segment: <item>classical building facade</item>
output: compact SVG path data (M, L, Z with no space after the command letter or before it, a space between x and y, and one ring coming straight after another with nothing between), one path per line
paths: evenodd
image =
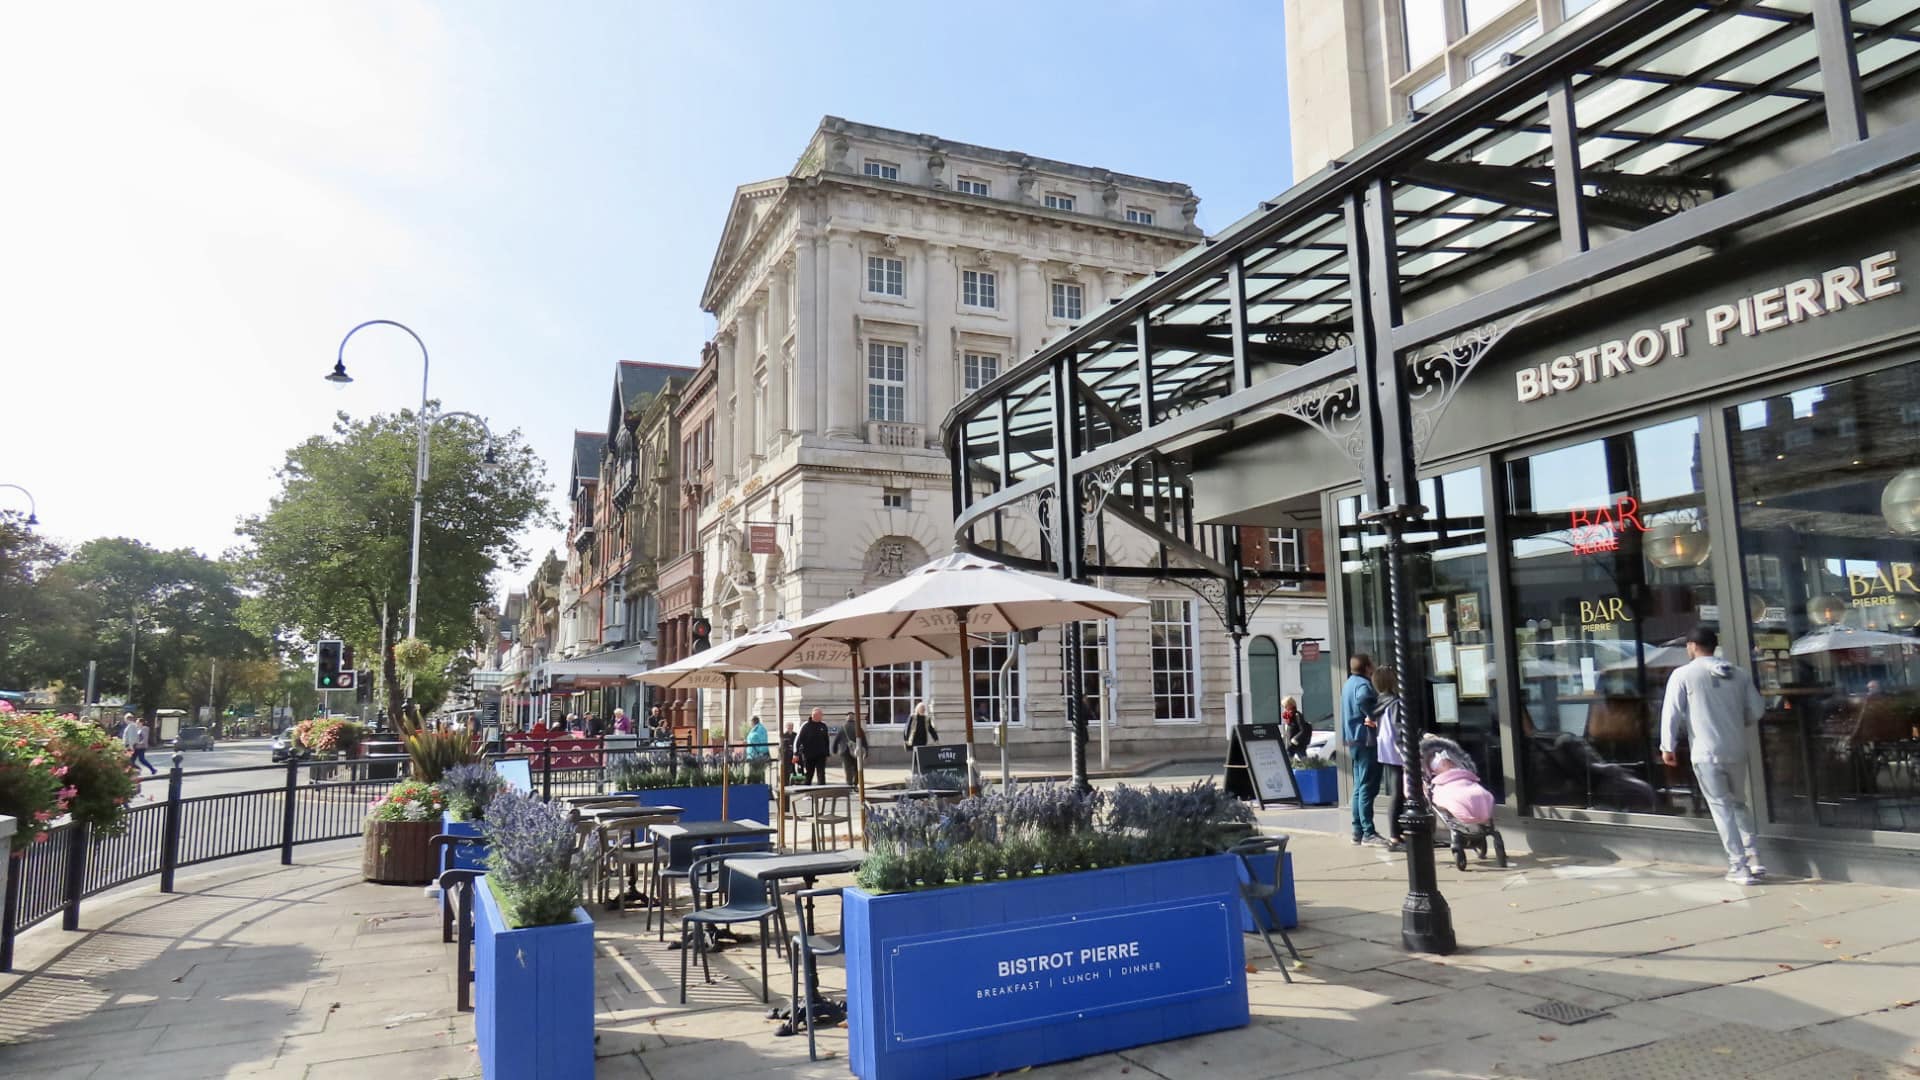
M788 175L739 187L717 248L701 302L716 319L710 393L704 364L682 418L685 492L704 579L698 609L711 619L715 641L778 617L791 619L892 579L951 548L952 474L940 450L941 422L956 403L1201 239L1189 186L826 118ZM1203 722L1211 736L1223 730L1221 696L1234 687L1225 637L1203 599L1175 585L1133 587L1154 601L1136 617L1090 628L1088 670L1106 673L1115 731L1124 739L1189 739ZM988 724L1007 717L1012 741L1063 739L1060 633L1054 630L1028 646L998 640L976 649L976 719ZM862 692L876 725L898 724L916 700L932 700L943 738L957 740L962 724L958 664L943 663L872 672ZM844 672L820 672L828 681L789 695L788 719L817 703L836 716L851 705L851 683ZM1038 533L1030 526L1002 538L1010 553L1038 556ZM772 718L771 692L751 696L746 708ZM687 448L706 428L713 416L711 445Z
M1510 57L1539 36L1591 11L1613 6L1613 0L1320 0L1285 6L1289 118L1294 178L1305 178L1410 115L1427 112L1448 92L1481 81L1507 66Z

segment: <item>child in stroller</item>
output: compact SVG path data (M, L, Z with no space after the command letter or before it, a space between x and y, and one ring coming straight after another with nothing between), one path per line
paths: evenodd
M1457 869L1466 870L1466 848L1472 846L1480 859L1486 859L1491 841L1497 867L1504 868L1508 865L1503 839L1493 821L1493 795L1480 784L1472 760L1458 743L1444 737L1428 734L1421 739L1420 758L1424 767L1429 802L1438 821L1450 830L1451 846Z

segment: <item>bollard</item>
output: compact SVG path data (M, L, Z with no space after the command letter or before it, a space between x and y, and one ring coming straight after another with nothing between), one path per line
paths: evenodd
M178 865L182 818L183 753L175 750L169 775L167 801L164 814L161 860L161 893L175 892L175 873Z
M76 932L79 927L80 902L84 891L89 841L89 829L83 822L73 821L68 824L68 845L66 869L65 896L62 919L63 930Z
M288 761L284 792L281 856L282 865L292 865L294 840L299 761L290 755Z

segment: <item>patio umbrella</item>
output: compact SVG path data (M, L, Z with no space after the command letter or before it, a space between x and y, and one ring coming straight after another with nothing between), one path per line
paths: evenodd
M784 691L786 687L818 682L819 678L801 670L775 671L740 667L727 661L725 643L671 663L633 676L634 680L665 688L717 689L723 690L723 714L721 810L723 820L729 816L730 761L728 747L731 739L732 693L735 687L751 689L774 686L780 696L780 709L784 711ZM784 787L784 776L779 782Z
M1829 626L1797 639L1791 645L1790 654L1797 656L1853 649L1920 645L1920 639L1877 631L1857 628L1841 624Z
M1023 572L969 553L956 552L933 561L880 588L827 607L792 624L787 631L801 641L832 638L855 644L860 653L878 647L881 642L900 639L933 640L962 638L971 633L1008 633L1077 621L1114 618L1147 605L1145 600L1056 578ZM970 792L977 792L973 777L974 724L970 649L959 649Z
M776 620L716 647L721 661L737 667L773 670L847 665L852 675L853 712L857 721L862 717L861 678L862 667L952 658L966 653L957 630L919 636L909 636L870 641L819 637L803 640L794 638L787 620ZM861 837L866 837L865 762L856 772L857 794L861 816ZM781 768L779 810L784 819L786 770Z

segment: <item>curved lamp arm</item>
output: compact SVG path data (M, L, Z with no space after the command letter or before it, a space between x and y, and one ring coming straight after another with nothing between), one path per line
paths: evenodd
M10 489L18 491L27 497L29 504L29 514L25 522L26 526L34 526L39 524L37 517L37 505L33 495L21 485L9 483L0 483L0 489Z
M464 411L454 411L435 415L429 423L434 426L451 419L467 419L477 424L482 428L485 438L485 445L482 466L491 467L497 464L495 446L496 438L484 418L475 413Z
M427 349L419 335L402 323L386 319L367 320L350 329L341 341L334 369L326 378L337 383L346 383L352 381L344 366L344 350L349 340L360 331L370 326L383 325L396 327L410 336L420 348L423 361L422 390L422 401L426 400L430 361Z

